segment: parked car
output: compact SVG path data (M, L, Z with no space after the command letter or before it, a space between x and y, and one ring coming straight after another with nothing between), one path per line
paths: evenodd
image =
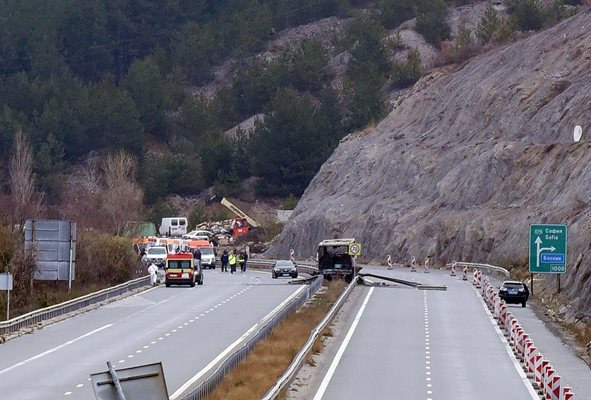
M507 303L521 304L523 308L526 307L526 303L528 299L529 295L529 291L527 285L522 282L516 281L504 281L499 290L499 297Z
M279 276L289 276L292 278L297 278L298 274L295 266L293 262L289 260L277 260L274 265L272 269L272 278L275 279Z
M144 260L147 265L154 264L160 267L164 267L166 262L167 254L167 248L164 246L155 246L147 248L145 258Z

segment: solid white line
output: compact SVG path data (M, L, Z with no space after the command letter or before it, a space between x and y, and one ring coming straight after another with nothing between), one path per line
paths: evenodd
M59 350L76 342L92 335L110 327L114 324L108 324L100 328L94 330L76 338L71 340L51 349L18 363L11 366L0 371L0 375L1 375L9 371L26 364L30 362L43 357L47 355L55 352Z
M490 312L477 289L473 287L473 290L476 292L477 296L481 298L481 303L489 319L501 341L505 345L505 349L509 356L522 381L526 387L530 395L533 400L539 400L540 397L537 394L522 368L520 363L515 356L509 344L502 333L493 316Z
M373 293L374 287L371 287L369 291L346 336L330 366L313 400L320 400L323 396L334 373L347 346L356 328L368 302L371 295Z
M205 367L186 382L176 391L169 397L170 400L174 400L178 398L192 385L219 363L225 356L231 352L242 343L244 339L257 330L259 326L263 325L266 321L268 319L287 304L294 298L298 296L302 291L306 290L306 286L302 286L275 308L266 316L253 326L214 359Z

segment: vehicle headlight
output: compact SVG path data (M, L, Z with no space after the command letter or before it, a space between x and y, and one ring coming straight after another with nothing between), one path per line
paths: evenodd
M507 290L507 288L500 288L501 293L502 292L506 292Z
M521 288L517 291L521 292L525 292L526 291L522 288Z

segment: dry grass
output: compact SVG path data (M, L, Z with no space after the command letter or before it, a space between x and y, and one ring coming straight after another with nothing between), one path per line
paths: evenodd
M272 333L264 340L257 344L253 350L244 361L233 370L206 400L239 400L260 399L275 383L307 340L311 332L327 313L346 285L343 281L334 281L329 283L327 289L313 297L303 308L288 317L274 329ZM322 342L319 338L315 344L312 352L320 352L322 348ZM324 329L323 334L331 335L332 331Z

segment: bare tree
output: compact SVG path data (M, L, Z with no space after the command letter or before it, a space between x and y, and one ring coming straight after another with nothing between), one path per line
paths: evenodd
M12 153L9 166L11 200L13 211L12 215L13 225L18 224L19 228L24 222L27 218L35 218L40 213L43 196L35 191L35 176L32 170L33 159L30 145L24 133L19 130L14 139Z
M105 212L109 217L113 233L120 236L127 221L137 220L142 213L143 209L143 192L141 188L135 180L135 171L136 165L135 161L131 155L123 151L118 152L107 156L103 165L105 188L103 194L103 207Z

